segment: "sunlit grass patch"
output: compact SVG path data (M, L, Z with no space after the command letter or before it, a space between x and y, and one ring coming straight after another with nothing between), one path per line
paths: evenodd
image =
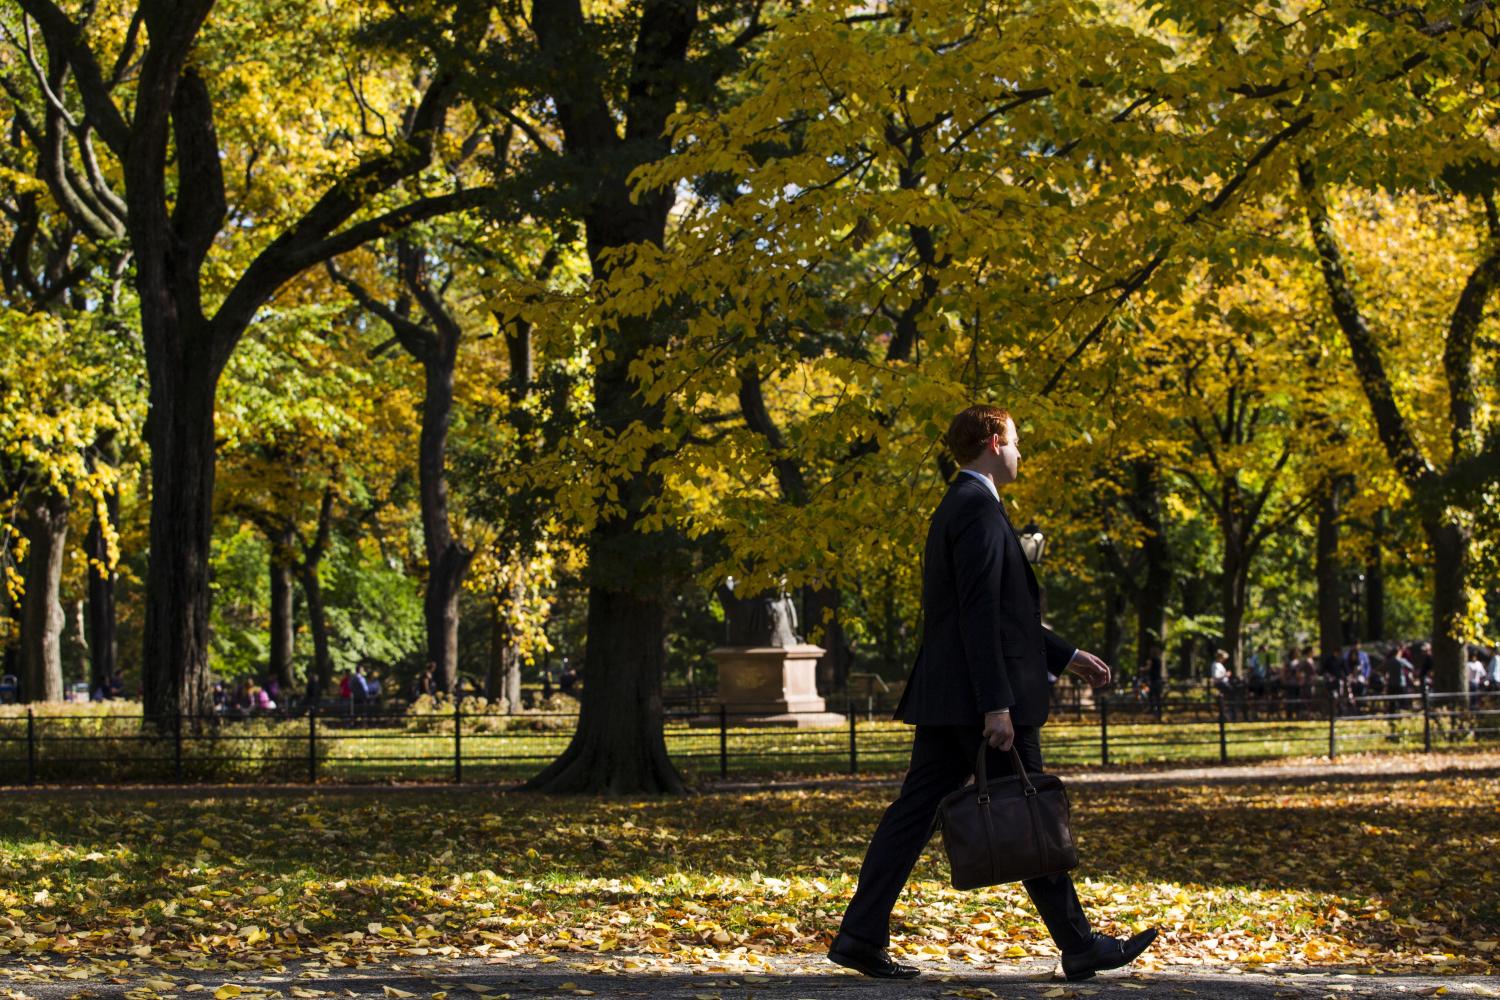
M854 887L865 844L892 790L868 787L731 794L634 801L559 799L495 793L371 792L314 797L12 798L0 826L0 951L22 955L112 955L132 961L282 960L299 955L342 960L420 955L647 952L684 958L740 948L763 955L823 948ZM1456 774L1438 777L1187 787L1077 787L1073 795L1080 848L1079 891L1097 924L1111 931L1156 924L1165 937L1153 960L1330 965L1345 963L1493 972L1500 929L1496 777ZM1042 928L1019 886L963 894L947 887L944 859L934 843L920 863L894 923L895 945L915 955L990 956L1051 953Z

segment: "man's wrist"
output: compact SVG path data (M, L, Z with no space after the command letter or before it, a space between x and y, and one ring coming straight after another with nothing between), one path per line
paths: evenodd
M1010 708L1007 707L988 711L984 714L991 715L1010 714Z

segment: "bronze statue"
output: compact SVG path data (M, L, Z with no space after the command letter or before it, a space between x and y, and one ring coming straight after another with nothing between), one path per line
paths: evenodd
M798 620L795 603L780 587L774 592L766 592L742 598L735 593L735 580L730 578L715 590L725 612L726 646L751 647L788 647L801 644L803 639L797 634Z

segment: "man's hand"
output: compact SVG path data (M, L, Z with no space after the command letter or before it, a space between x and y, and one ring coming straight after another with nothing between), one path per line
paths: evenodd
M1065 670L1087 681L1094 689L1109 685L1112 675L1111 668L1102 660L1093 654L1078 648Z
M1009 711L985 713L983 737L989 746L1006 752L1012 747L1015 736Z

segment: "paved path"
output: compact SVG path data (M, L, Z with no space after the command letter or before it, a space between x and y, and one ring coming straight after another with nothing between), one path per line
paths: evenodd
M1076 985L1055 977L1055 963L1039 960L980 967L941 961L921 961L925 976L912 982L890 983L867 979L834 967L817 955L778 957L756 966L707 964L695 967L663 965L655 956L613 955L605 961L574 957L547 963L533 957L426 960L348 968L310 964L263 970L112 970L105 966L30 965L18 962L0 971L0 996L18 1000L141 1000L157 997L184 1000L314 1000L430 1000L527 1000L531 998L648 997L664 1000L943 1000L1046 1000L1100 996L1181 1000L1186 996L1235 1000L1277 1000L1414 996L1500 997L1495 979L1328 971L1248 973L1180 966L1133 973L1122 969Z

